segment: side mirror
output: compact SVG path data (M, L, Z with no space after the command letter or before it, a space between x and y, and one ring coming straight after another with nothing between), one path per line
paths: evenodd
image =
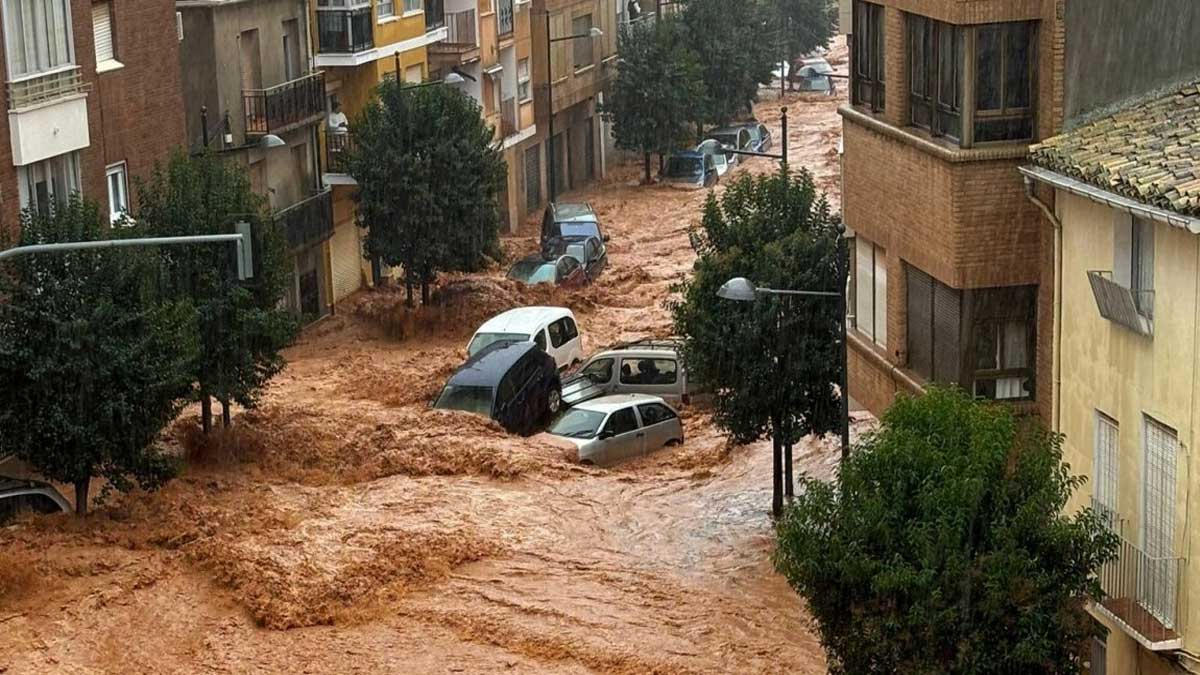
M605 235L601 238L604 243L608 243L610 241L610 237L609 235Z
M601 431L597 438L600 440L605 440L613 438L616 435L614 431L610 429L606 429Z

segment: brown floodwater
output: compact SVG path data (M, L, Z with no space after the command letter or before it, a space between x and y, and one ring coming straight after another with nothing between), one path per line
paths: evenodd
M88 518L27 519L0 531L0 673L446 673L819 673L825 671L823 652L800 599L771 568L770 446L730 447L702 410L686 410L687 444L610 470L573 465L564 446L544 436L516 438L478 417L429 410L426 404L465 355L465 343L480 321L505 308L533 303L569 305L579 317L589 351L628 338L669 336L671 322L663 304L695 260L686 235L698 218L704 195L638 185L639 167L619 166L602 183L563 198L591 201L611 235L610 267L594 286L576 292L521 288L493 273L445 279L437 288L434 307L408 313L398 292L365 293L307 332L259 409L238 414L233 428L203 440L190 410L165 436L188 461L182 476L159 492L109 498ZM792 164L808 167L837 207L837 99L788 95ZM836 439L808 439L797 447L797 471L828 478L837 463ZM757 106L758 117L778 132L780 102L775 94ZM504 241L511 253L533 249L535 226ZM757 158L733 172L773 171L771 162Z

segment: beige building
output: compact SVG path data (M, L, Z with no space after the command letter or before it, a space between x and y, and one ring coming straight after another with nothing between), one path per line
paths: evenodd
M1106 598L1091 610L1108 635L1093 646L1092 673L1200 673L1200 556L1191 556L1192 532L1200 519L1200 473L1191 468L1191 449L1200 446L1200 254L1200 86L1195 82L1134 104L1032 147L1033 166L1021 168L1033 193L1053 188L1053 205L1045 211L1061 241L1057 286L1054 378L1060 382L1054 418L1065 437L1065 460L1074 472L1089 477L1070 508L1092 504L1120 537L1119 558L1099 571Z

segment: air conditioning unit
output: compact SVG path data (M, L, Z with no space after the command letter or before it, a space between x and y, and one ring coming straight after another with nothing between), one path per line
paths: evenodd
M183 25L182 16L182 12L178 11L175 14L177 37L178 41L183 41L184 37Z

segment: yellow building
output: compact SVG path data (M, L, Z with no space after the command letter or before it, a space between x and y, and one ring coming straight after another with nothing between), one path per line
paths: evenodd
M1200 524L1200 465L1192 472L1190 449L1200 447L1200 212L1200 87L1195 82L1158 98L1146 100L1032 147L1033 166L1022 168L1033 194L1054 189L1053 208L1045 207L1058 241L1055 316L1057 340L1054 376L1058 381L1054 420L1065 437L1065 458L1073 472L1089 477L1070 509L1092 504L1120 537L1119 558L1099 571L1106 598L1090 608L1108 635L1093 645L1092 673L1200 673L1200 555L1191 556L1193 524Z
M354 183L339 163L338 152L350 139L337 128L347 119L352 119L370 99L373 89L386 77L399 77L408 82L422 82L429 74L427 47L447 38L443 0L310 0L311 35L315 66L324 71L329 115L325 131L326 163L326 183L333 187L334 233L330 243L333 299L338 302L370 281L370 270L362 255L363 234L357 226L352 196Z

